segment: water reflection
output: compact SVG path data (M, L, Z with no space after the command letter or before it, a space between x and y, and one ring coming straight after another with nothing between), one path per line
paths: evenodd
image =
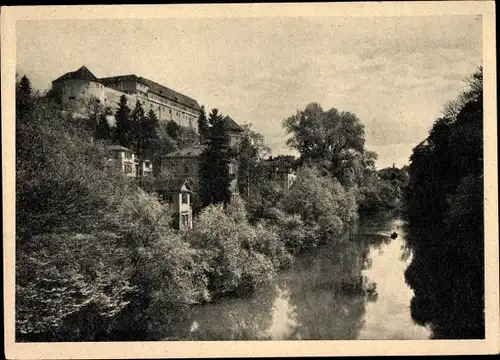
M413 294L404 282L404 271L411 259L404 243L405 236L401 221L381 218L360 224L347 243L341 245L332 243L318 248L300 257L291 268L279 274L275 282L267 287L260 289L251 297L244 299L225 299L193 309L187 318L177 325L175 331L166 339L223 340L267 339L280 340L292 339L296 340L385 339L426 339L429 335L427 330L414 324L411 318L409 304ZM391 241L390 236L395 230L399 236Z
M411 260L411 254L406 247L404 239L405 235L402 221L393 221L389 234L394 231L398 233L398 237L390 241L384 241L383 245L373 246L369 257L373 259L373 266L363 271L364 275L377 283L377 291L381 301L366 304L365 322L358 339L429 339L429 331L425 328L414 324L410 312L409 306L413 293L405 283L404 272ZM377 250L378 246L384 251Z

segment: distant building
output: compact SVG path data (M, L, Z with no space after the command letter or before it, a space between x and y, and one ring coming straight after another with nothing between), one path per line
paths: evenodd
M107 147L114 153L114 159L111 160L117 160L119 169L126 175L132 177L136 177L137 175L136 161L136 157L135 153L131 150L122 146L118 145L115 145Z
M222 119L224 129L228 135L227 144L230 147L238 151L243 137L244 129L233 120L230 116L227 116Z
M174 179L191 179L193 186L193 191L199 194L200 182L200 169L201 157L206 145L196 145L183 148L175 151L164 156L161 161L161 171L167 174ZM227 116L222 119L225 131L227 135L227 145L236 151L237 155L244 131L231 117ZM238 187L237 178L239 163L236 155L228 163L229 175L231 176L230 191L233 196L237 196L238 192Z
M173 179L189 179L194 193L199 194L200 184L200 174L201 156L206 146L197 145L180 149L164 156L161 161L161 171ZM238 175L238 163L237 159L233 159L228 162L229 174L231 178L230 187L230 191L233 196L237 196L238 192L237 173Z
M151 161L147 159L141 162L139 162L135 152L125 147L118 145L112 145L107 148L112 151L114 155L114 158L109 160L117 161L119 169L126 175L130 177L143 177L152 175L153 169Z
M289 190L295 182L297 177L294 167L294 164L290 161L283 161L283 159L274 159L271 157L268 159L264 160L260 166L260 171L262 171L269 180L277 182L283 190Z
M52 89L59 97L64 108L77 114L84 115L83 105L91 99L95 99L104 106L116 110L120 97L124 94L128 101L128 106L133 109L138 99L146 111L153 110L161 121L173 120L179 125L189 128L196 132L198 131L197 122L201 109L197 101L187 96L170 89L153 81L134 75L127 75L102 78L97 78L87 67L83 66L76 71L67 73L52 81Z

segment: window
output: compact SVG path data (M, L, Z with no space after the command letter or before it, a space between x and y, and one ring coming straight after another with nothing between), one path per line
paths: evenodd
M132 153L128 152L125 152L125 158L128 159L132 159Z
M184 165L184 173L189 173L190 170L189 165L190 164L186 163Z
M182 201L181 199L182 204L188 204L188 194L186 193L182 193L182 197L181 195Z
M189 215L187 214L181 214L181 227L184 228L189 227Z
M69 100L73 100L76 98L73 96L69 96Z
M131 174L133 171L132 165L128 163L124 164L124 173L127 174Z

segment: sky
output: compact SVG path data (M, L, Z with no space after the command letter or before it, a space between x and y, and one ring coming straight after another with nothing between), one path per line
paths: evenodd
M455 99L466 84L464 80L482 65L482 35L480 18L468 16L340 17L300 17L139 19L59 20L17 21L17 74L27 74L35 88L49 89L52 80L85 64L97 77L133 74L153 80L195 99L208 110L215 108L242 124L251 123L253 129L263 134L274 155L297 154L286 146L287 135L282 127L282 121L313 102L317 102L326 110L334 108L355 113L365 126L366 148L378 154L377 168L408 163L413 147L426 138L434 120L439 117L446 102Z

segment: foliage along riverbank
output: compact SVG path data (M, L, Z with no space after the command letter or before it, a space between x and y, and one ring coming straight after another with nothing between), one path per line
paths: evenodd
M212 203L198 213L193 231L177 231L172 226L172 209L159 201L151 190L124 176L106 161L110 156L107 146L112 139L134 143L124 132L123 122L130 110L122 103L116 115L118 127L108 128L104 112L98 113L92 107L87 119L78 119L61 112L51 94L43 95L32 90L28 79L24 77L16 84L16 341L88 341L157 339L172 325L171 320L194 304L205 303L215 296L247 294L271 278L279 269L287 266L301 251L328 241L339 241L358 216L358 208L390 207L389 201L398 185L392 185L383 197L378 195L387 184L378 176L374 166L376 155L364 149L364 129L356 115L331 109L325 113L318 104L309 104L305 110L284 121L284 126L293 136L290 144L301 152L297 183L285 193L273 183L250 182L252 196L229 203ZM148 141L141 141L138 152L144 154L154 150L167 151L193 141L189 134L171 130L173 124L159 125L152 114L145 114L138 103L131 113L132 125L149 129ZM324 129L324 135L312 138L307 134L319 134L318 129ZM256 150L247 161L258 161Z
M412 316L417 323L431 325L434 338L447 339L484 338L484 214L483 199L484 193L483 178L483 75L481 67L470 79L468 88L457 99L446 107L442 117L436 120L427 139L414 148L409 169L410 180L405 194L409 224L409 244L413 251L413 260L406 272L406 280L416 293L411 303Z

